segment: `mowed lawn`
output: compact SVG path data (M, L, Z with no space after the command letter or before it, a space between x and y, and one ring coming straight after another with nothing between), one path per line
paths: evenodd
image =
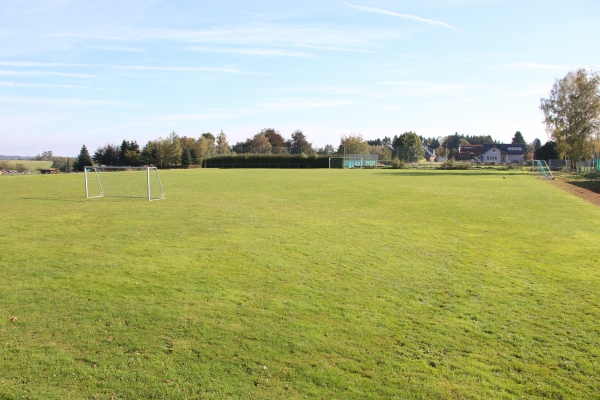
M274 398L400 398L497 398L600 398L600 208L520 172L331 170L182 170L161 172L167 200L154 202L119 198L85 199L82 174L0 177L0 399Z

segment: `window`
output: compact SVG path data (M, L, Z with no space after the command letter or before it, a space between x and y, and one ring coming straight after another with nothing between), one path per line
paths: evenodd
M523 148L521 147L508 147L508 149L507 147L508 151L523 151Z

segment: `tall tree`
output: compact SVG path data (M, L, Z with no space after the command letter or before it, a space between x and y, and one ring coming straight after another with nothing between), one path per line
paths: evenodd
M256 153L271 153L272 146L265 133L259 132L249 141L249 145L251 149L251 152Z
M519 131L517 131L514 135L512 139L512 144L525 144L526 142L521 132Z
M290 149L292 154L300 154L305 153L309 154L314 153L312 146L312 144L308 142L304 133L300 130L295 130L291 135L290 145Z
M459 135L457 132L453 135L447 136L444 140L442 144L450 151L454 149L458 151L458 150L461 145L461 139L464 139L464 135Z
M159 140L150 140L144 147L141 152L140 159L141 163L146 165L163 166L163 154L162 149L158 141Z
M217 154L221 154L223 155L230 154L231 150L229 144L227 140L227 136L222 129L216 139L216 150Z
M92 158L96 163L100 165L111 166L115 166L119 165L119 155L120 149L117 145L106 143L103 147L99 147L95 152Z
M279 132L272 128L265 128L260 131L260 133L264 134L271 145L274 153L280 153L285 147L285 140L283 136Z
M415 133L411 131L404 133L395 139L392 146L396 147L398 158L406 162L414 162L422 160L425 156L425 151L424 151L420 137Z
M135 140L131 141L123 140L119 150L119 165L130 165L132 166L136 164L131 164L131 161L138 158L132 152L138 155L140 154L140 150L139 146ZM126 157L127 152L130 152L128 157Z
M216 138L210 132L205 132L207 133L203 133L201 136L207 139L207 140L211 140L211 141L215 142Z
M560 157L557 147L556 143L553 141L548 141L542 146L535 150L535 160L542 160L559 159Z
M324 146L324 147L317 150L317 154L322 155L328 156L334 153L335 151L334 147L330 144L328 144Z
M548 98L541 100L540 108L544 113L546 129L550 136L556 143L560 153L568 156L572 161L578 161L591 156L593 149L593 139L598 137L598 131L600 124L600 75L596 72L587 72L584 68L569 72L564 78L555 81Z
M362 135L352 133L348 135L342 135L340 141L340 146L338 149L339 154L369 154L369 146L368 142L364 139Z
M185 148L183 148L181 155L181 165L186 166L187 166L191 165L193 161L192 158L190 151L186 146Z
M93 162L88 150L86 146L84 145L83 145L78 156L73 165L73 168L78 171L82 171L85 166L92 166Z

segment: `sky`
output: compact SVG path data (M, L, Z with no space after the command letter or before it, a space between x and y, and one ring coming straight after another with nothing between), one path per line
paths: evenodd
M275 128L287 139L296 128L302 130L315 147L339 143L341 135L358 134L369 140L411 131L428 138L454 134L489 135L505 143L519 130L528 142L548 139L539 108L540 98L547 97L556 79L577 68L600 69L600 0L444 0L394 1L390 0L220 1L140 1L0 0L0 154L30 156L49 150L59 155L77 154L84 143L92 151L105 144L135 139L140 145L174 131L181 136L198 137L205 132L226 132L230 144L247 139L263 128Z

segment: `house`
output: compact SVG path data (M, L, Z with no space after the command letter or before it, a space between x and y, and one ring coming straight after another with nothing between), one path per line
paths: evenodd
M435 149L430 148L424 145L423 146L424 151L425 153L425 159L431 162L436 161Z
M479 160L484 163L500 163L521 162L524 160L525 150L525 144L499 144L495 143L491 144L483 144Z
M459 148L459 152L454 156L456 160L463 161L467 161L477 159L481 154L482 149L483 145L461 145Z

